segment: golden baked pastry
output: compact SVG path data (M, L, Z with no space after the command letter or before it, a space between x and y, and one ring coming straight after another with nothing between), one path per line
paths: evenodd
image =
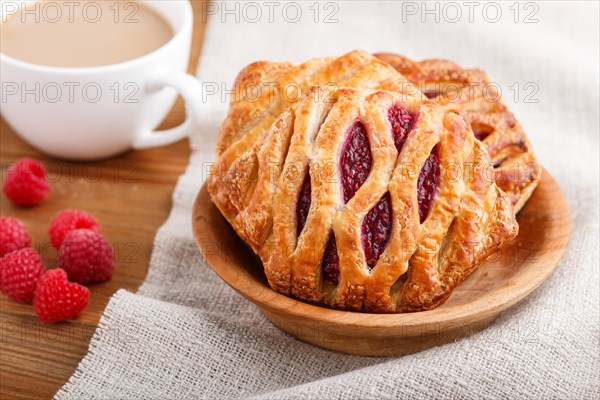
M458 112L428 99L420 93L407 93L405 78L387 64L364 52L356 51L339 58L320 58L301 64L259 62L246 67L238 76L228 116L223 124L218 143L218 160L208 180L208 189L213 201L238 234L262 260L269 283L274 290L304 300L340 309L371 312L405 312L427 310L442 304L456 287L486 258L516 236L518 229L511 201L495 183L489 157L482 143L476 139L465 117ZM303 95L292 96L284 91L292 86Z
M417 62L396 54L380 53L375 56L391 65L407 79L413 83L428 97L443 105L464 113L470 120L475 136L484 143L495 168L495 180L499 187L508 194L512 201L516 212L520 210L532 194L540 179L542 170L536 158L531 144L518 121L499 95L495 85L491 84L487 74L482 69L464 69L450 60L432 59Z

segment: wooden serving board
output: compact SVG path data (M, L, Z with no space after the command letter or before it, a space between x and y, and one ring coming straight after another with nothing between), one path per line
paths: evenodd
M520 230L518 237L501 251L493 255L458 287L445 304L431 311L400 314L372 314L335 310L302 302L275 292L269 288L261 262L235 233L210 200L206 186L200 190L193 211L193 228L198 247L209 265L228 284L259 307L260 311L276 326L298 339L327 349L352 354L374 356L385 356L409 354L434 346L453 341L485 328L495 320L501 312L523 299L542 283L557 267L568 246L571 230L571 219L567 202L556 181L545 171L542 179L530 200L518 215Z

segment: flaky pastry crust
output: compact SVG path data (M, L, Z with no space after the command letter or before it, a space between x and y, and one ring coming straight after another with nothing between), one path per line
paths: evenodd
M243 70L237 80L240 97L234 99L218 140L218 160L208 180L208 188L213 201L238 234L261 257L270 286L278 292L304 300L340 309L369 312L407 312L427 310L442 304L456 287L486 258L517 235L518 229L511 201L495 182L492 164L484 145L476 139L464 114L428 99L419 92L411 93L407 80L390 66L363 52L355 51L339 58L316 59L297 66L287 63L255 63ZM251 99L241 94L247 85L269 89ZM293 98L284 94L283 87L291 82L302 90L302 95Z

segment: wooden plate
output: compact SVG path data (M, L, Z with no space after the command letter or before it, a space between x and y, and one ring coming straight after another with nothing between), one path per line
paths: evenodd
M571 230L571 218L566 200L557 183L548 173L544 172L543 178L530 200L518 215L520 233L512 243L481 266L458 287L445 304L431 311L402 314L370 314L335 310L306 303L284 296L270 289L260 261L236 234L211 201L205 185L199 192L193 210L193 229L197 244L206 261L225 282L258 306L261 312L277 327L300 340L331 350L352 354L374 356L404 355L456 340L486 327L496 319L502 311L522 300L536 288L554 271L567 248Z

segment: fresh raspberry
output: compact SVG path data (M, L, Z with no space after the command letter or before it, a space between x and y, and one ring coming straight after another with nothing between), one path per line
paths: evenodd
M66 271L71 281L77 282L82 284L103 282L111 279L115 265L113 249L107 239L99 233L88 229L80 229L72 231L68 234L60 248L59 257L61 267Z
M59 213L52 221L49 230L49 235L52 243L55 248L59 249L66 236L72 231L78 229L89 229L99 233L101 231L99 223L93 216L83 211L77 210L66 210Z
M42 163L36 160L28 158L22 158L14 163L9 169L6 180L3 186L3 190L6 195L15 205L26 206L30 206L38 204L48 197L50 190L49 184L46 180L46 169Z
M10 217L0 217L0 258L7 254L25 247L30 247L31 240L29 236L25 225L20 220Z
M39 254L32 248L27 247L10 253L3 257L0 261L0 289L11 298L16 301L22 303L29 303L33 300L36 284L45 271L43 263Z
M59 268L48 271L42 275L38 282L33 301L35 310L40 320L44 322L56 322L75 318L87 307L90 297L90 293L89 289L76 283L69 282L65 271Z

